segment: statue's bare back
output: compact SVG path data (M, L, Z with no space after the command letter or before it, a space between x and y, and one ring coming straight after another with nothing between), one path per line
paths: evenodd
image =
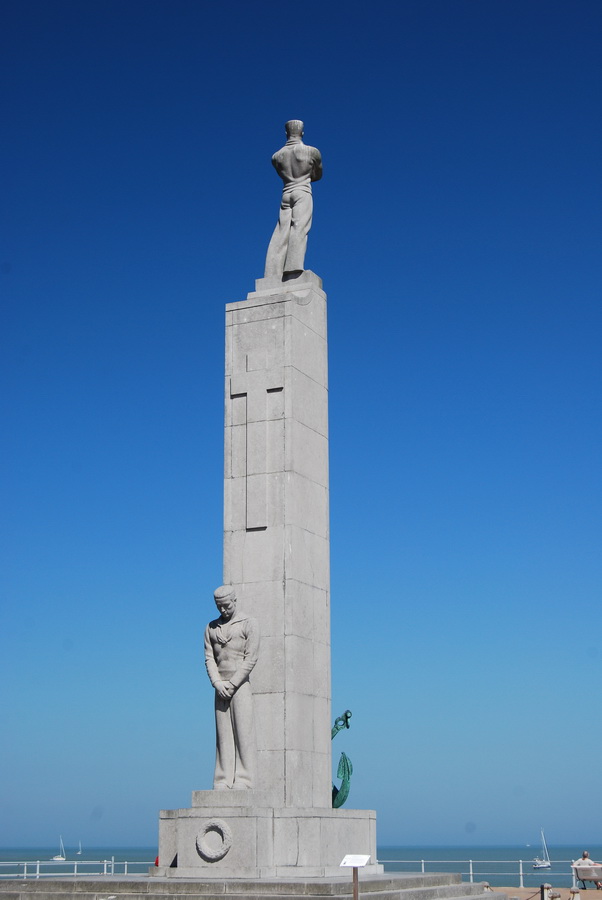
M303 271L308 234L312 223L313 203L311 183L320 180L322 176L322 162L319 150L303 143L303 121L291 120L285 124L287 143L272 156L272 163L284 183L279 218L268 248L265 271L265 277L291 277Z

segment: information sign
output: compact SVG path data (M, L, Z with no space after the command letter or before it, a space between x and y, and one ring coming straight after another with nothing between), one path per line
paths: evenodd
M370 855L348 854L344 858L340 864L340 867L363 867L367 865L370 859Z

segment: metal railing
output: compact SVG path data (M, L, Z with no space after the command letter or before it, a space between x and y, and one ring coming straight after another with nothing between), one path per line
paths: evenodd
M543 883L553 882L556 887L576 887L575 871L571 869L572 860L554 860L553 869L532 870L532 860L483 860L437 859L421 860L379 858L378 862L384 864L386 872L402 871L427 873L448 872L460 874L463 880L467 880L471 883L483 881L487 881L498 886L536 887ZM566 871L559 872L555 869L566 866ZM519 884L513 884L512 879L517 879ZM504 865L503 871L498 870Z
M532 870L532 861L515 860L429 859L414 860L381 858L378 862L383 863L387 872L399 871L428 873L449 872L459 874L471 883L485 881L501 886L535 887L544 882L553 883L557 887L576 887L574 872L570 867L573 860L554 860L553 868L566 866L566 871L562 872L551 870ZM114 856L109 859L99 860L60 860L0 861L0 878L37 879L51 877L85 877L147 874L148 868L154 865L154 861L116 861ZM516 878L518 885L513 883Z
M9 878L36 879L48 877L83 877L146 874L149 867L154 865L154 861L116 861L114 856L110 859L98 860L46 860L24 861L0 861L0 878Z

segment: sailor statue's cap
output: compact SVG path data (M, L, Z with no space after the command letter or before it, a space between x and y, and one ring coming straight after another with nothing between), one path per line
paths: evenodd
M224 601L225 600L236 600L236 592L235 588L231 585L223 585L214 590L214 599L217 603L218 600Z

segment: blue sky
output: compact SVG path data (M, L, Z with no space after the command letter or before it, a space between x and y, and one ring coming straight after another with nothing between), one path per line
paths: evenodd
M75 844L155 844L158 809L189 806L191 790L210 786L213 761L212 695L201 661L201 638L221 576L224 305L254 289L277 213L280 185L270 163L289 117L306 121L306 141L320 148L324 158L306 264L323 278L329 299L333 714L353 710L352 728L335 739L355 764L350 805L378 809L380 844L536 843L543 824L550 843L600 841L600 598L601 82L602 6L597 2L424 0L399 3L142 0L23 1L4 6L0 42L3 92L2 381L2 469L0 845ZM574 785L586 783L590 800L577 806Z

